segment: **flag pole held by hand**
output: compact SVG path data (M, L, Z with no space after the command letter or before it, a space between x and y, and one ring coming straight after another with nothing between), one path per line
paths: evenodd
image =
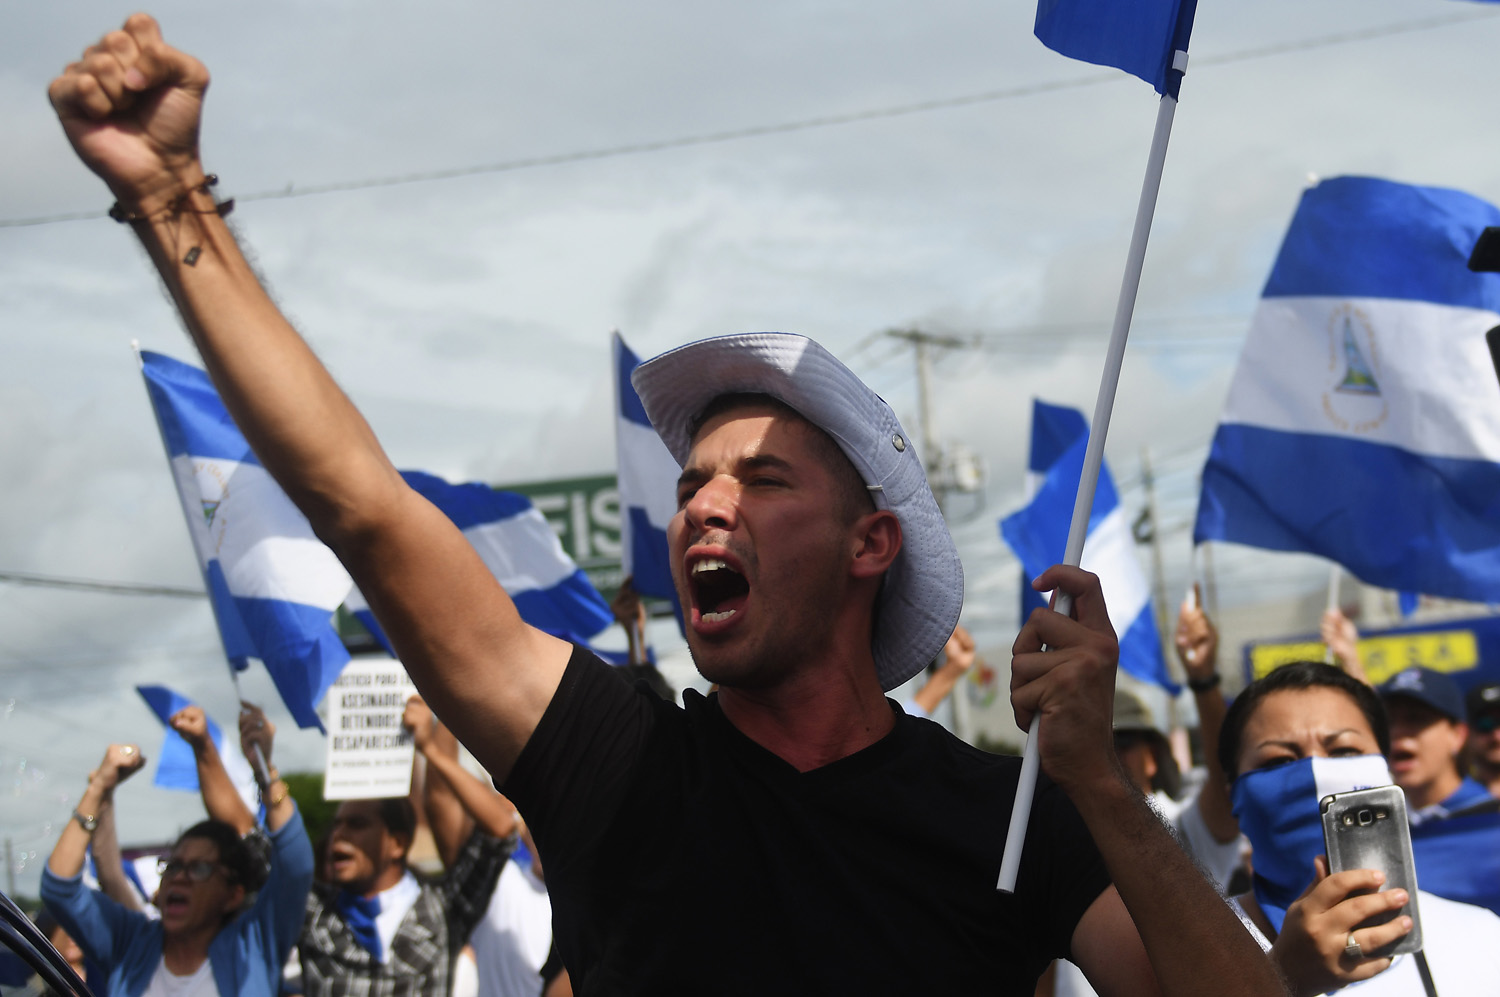
M1103 452L1143 265L1177 100L1168 92L1161 99L1125 271L1090 432L1063 562L1072 567L1080 564L1097 482L1103 459ZM1040 716L1035 716L1029 727L997 887L1002 892L1014 893L1040 764L1039 741ZM1070 615L1073 599L1066 593L1059 593L1054 605L1056 612ZM1186 66L1186 51L1177 51L1173 67L1179 72Z

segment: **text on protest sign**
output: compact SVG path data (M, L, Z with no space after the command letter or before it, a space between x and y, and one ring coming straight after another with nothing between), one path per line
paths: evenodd
M408 699L417 691L399 661L387 659L351 660L328 693L328 735L324 791L324 799L367 799L405 796L409 793L414 750L410 735L402 726L402 716Z

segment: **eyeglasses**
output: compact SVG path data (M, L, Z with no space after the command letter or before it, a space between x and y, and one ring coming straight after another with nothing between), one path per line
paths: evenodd
M185 874L190 881L197 883L204 882L211 878L218 865L214 863L202 860L190 861L159 859L157 865L158 871L162 880L166 881L180 874Z
M1473 719L1471 726L1480 733L1489 734L1500 728L1500 713L1490 712L1481 714Z

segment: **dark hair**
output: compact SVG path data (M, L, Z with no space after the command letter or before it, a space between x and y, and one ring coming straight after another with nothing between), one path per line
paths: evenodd
M865 481L841 447L826 431L784 401L769 394L752 392L733 392L715 396L691 422L689 438L696 438L708 421L717 416L742 407L766 407L790 417L807 429L816 457L833 475L838 491L838 514L847 523L851 523L860 516L876 508Z
M1346 693L1368 720L1382 755L1390 755L1390 739L1388 723L1383 703L1373 689L1334 666L1320 662L1300 661L1281 666L1247 686L1232 702L1223 721L1218 746L1218 757L1225 776L1232 782L1238 775L1237 768L1244 728L1262 700L1272 693L1286 690L1299 691L1317 688L1331 688Z
M382 798L377 801L379 805L378 812L381 820L391 835L404 839L409 847L414 838L417 822L415 810L409 797Z
M192 838L202 839L214 844L218 852L219 863L225 867L229 881L233 884L242 885L248 893L257 890L264 884L269 870L257 858L252 850L234 827L222 821L208 819L192 826L180 835L174 849L185 840Z

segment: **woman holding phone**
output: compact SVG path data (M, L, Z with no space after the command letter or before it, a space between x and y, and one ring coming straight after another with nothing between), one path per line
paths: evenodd
M1357 869L1328 874L1319 801L1331 794L1391 784L1385 757L1391 745L1383 706L1372 689L1329 664L1302 662L1284 666L1248 686L1232 703L1220 732L1219 759L1230 780L1234 812L1253 847L1253 891L1234 900L1246 924L1258 936L1298 997L1309 997L1352 985L1358 997L1423 994L1424 986L1416 957L1377 954L1414 930L1413 918L1400 913L1384 923L1366 923L1401 910L1411 900L1403 889L1382 890L1384 876L1375 870ZM1488 910L1439 898L1418 890L1414 909L1422 921L1426 958L1436 993L1449 997L1489 992L1500 975L1500 918Z

